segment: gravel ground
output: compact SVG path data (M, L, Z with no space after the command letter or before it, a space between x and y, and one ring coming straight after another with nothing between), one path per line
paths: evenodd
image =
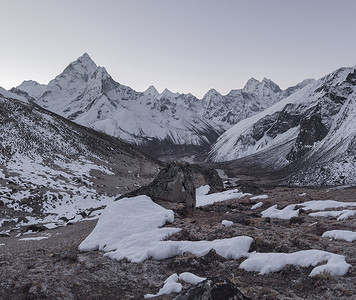
M199 258L187 253L182 256L161 261L147 260L139 265L125 261L116 261L106 258L98 251L82 253L77 250L79 244L94 228L96 221L85 221L62 227L33 234L16 237L15 233L8 237L0 237L0 299L142 299L145 293L157 293L163 282L170 274L188 271L204 277L221 276L229 279L236 284L244 294L254 299L353 299L356 294L356 242L351 243L320 238L323 232L334 229L346 229L356 231L355 217L340 222L333 218L319 218L311 217L305 212L292 221L261 218L260 212L271 205L278 203L280 207L294 203L299 203L310 200L323 200L330 199L342 201L356 201L356 189L342 189L338 190L291 188L280 187L266 191L270 198L262 200L251 200L247 197L213 205L199 209L185 217L177 215L174 223L168 226L181 227L183 231L175 235L171 239L199 240L204 239L210 240L241 235L247 235L255 238L251 249L260 252L291 252L308 249L318 249L345 255L346 259L352 266L345 276L332 276L325 274L312 277L307 277L313 267L301 268L288 265L279 272L267 275L259 275L253 272L247 272L238 268L243 259L237 260L226 260L212 251L204 257ZM47 239L22 241L18 239L37 236L48 237ZM224 219L235 221L231 227L225 227L220 223ZM255 210L250 210L251 205L263 201L265 205ZM163 296L157 299L173 299L173 296ZM184 290L191 287L186 283ZM306 192L306 196L298 195Z

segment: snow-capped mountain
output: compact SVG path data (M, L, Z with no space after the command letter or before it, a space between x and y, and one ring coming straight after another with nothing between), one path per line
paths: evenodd
M41 85L32 81L26 81L12 91L20 95L25 95L43 107L78 123L120 138L133 144L142 144L152 141L162 141L177 144L200 145L209 145L216 140L219 135L239 121L263 110L280 100L287 92L282 90L270 80L265 79L261 82L251 78L242 90L232 90L228 95L223 96L214 90L210 90L201 100L190 94L173 93L166 88L161 94L152 86L142 93L137 92L130 88L114 81L104 68L97 66L86 53L70 64L67 68L47 85ZM298 90L303 84L290 89L290 91Z
M297 166L295 174L289 182L308 184L348 184L356 182L356 152L355 148L356 140L356 67L351 68L341 68L298 91L259 114L240 122L224 133L211 148L210 155L213 161L219 162L239 159L243 158L257 161L254 165L273 170L279 170L288 166Z
M71 218L78 218L78 213L84 212L107 204L120 194L124 193L141 185L146 184L158 173L160 165L129 145L117 139L110 136L79 125L46 110L35 104L13 99L20 97L0 89L0 203L7 208L0 211L0 228L4 222L11 222L17 218L26 216L24 223L30 223L34 216L43 216L43 223L58 222L60 217Z
M224 131L222 127L199 115L196 110L187 109L186 102L192 96L176 94L166 90L160 95L154 88L150 88L144 93L139 93L128 87L115 82L103 67L97 67L88 55L85 54L72 63L43 89L43 86L25 82L12 91L20 94L25 92L39 105L78 123L106 133L132 143L140 144L154 139L169 141L178 144L209 144L214 140Z
M269 79L264 78L261 82L253 78L250 78L243 89L231 90L225 97L212 88L202 99L204 109L203 116L218 123L228 124L231 126L246 118L254 115L264 110L286 97L314 81L313 79L308 79L297 85L282 91L279 86Z

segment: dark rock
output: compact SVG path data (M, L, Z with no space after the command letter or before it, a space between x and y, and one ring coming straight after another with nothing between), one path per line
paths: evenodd
M39 232L47 230L48 228L42 225L38 224L33 224L25 227L25 231Z
M240 181L238 185L238 188L244 193L250 193L255 195L262 194L265 192L257 186L249 182Z
M196 198L195 189L203 185L208 185L211 187L211 191L215 191L223 188L223 183L216 170L204 168L198 165L193 165L183 162L175 162L166 166L149 185L140 188L124 195L119 198L128 197L132 197L140 195L146 195L150 197L155 201L165 201L179 203L184 203L187 209L194 209L196 205Z
M327 135L328 131L324 124L322 123L321 110L321 106L322 105L318 104L303 116L300 123L300 131L296 140L295 144L290 152L286 158L290 161L295 161L299 159L311 149L315 142L320 141Z
M305 218L303 217L292 217L290 220L290 225L295 224L299 224L299 225L305 222Z
M3 201L1 199L0 201L0 206L4 206L5 205Z
M237 299L246 300L250 299L243 294L240 289L229 280L225 278L213 277L200 283L194 287L183 293L179 295L174 298L176 300L229 300L229 299L233 300Z

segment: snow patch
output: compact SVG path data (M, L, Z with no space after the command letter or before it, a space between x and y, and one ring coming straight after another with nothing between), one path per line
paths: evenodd
M251 207L251 211L252 210L259 208L263 206L263 202L259 202L257 203Z
M225 227L229 227L233 225L233 222L228 220L224 220L221 222Z
M211 241L165 241L169 236L180 231L182 229L166 227L160 229L165 223L174 221L174 215L173 211L165 209L152 201L148 196L138 196L133 198L125 198L108 205L102 214L96 226L93 231L79 246L79 251L101 250L105 252L105 256L115 259L120 260L125 258L132 262L141 262L151 257L154 259L161 260L188 252L198 256L205 256L212 248L220 255L228 259L236 259L247 256L249 248L253 240L251 237L243 236L236 237Z
M187 283L195 285L207 279L205 278L199 277L192 273L188 272L184 272L179 275L179 276L175 273L168 277L164 282L164 284L157 294L147 294L143 297L146 298L151 298L163 295L174 293L179 293L182 289L182 284L178 282L178 280L183 281Z
M339 240L344 240L348 242L351 242L356 241L356 232L345 230L330 230L332 231L327 231L323 233L322 237L327 237Z
M315 266L320 263L326 261L326 264L315 267L308 276L314 276L326 272L332 275L337 275L341 276L346 274L351 265L345 262L345 256L334 254L329 252L318 250L304 250L292 253L251 253L247 259L240 264L240 268L249 271L259 272L260 275L263 275L282 270L287 264L303 267Z
M327 211L322 210L333 208L354 207L356 206L356 202L344 202L332 200L313 200L298 204L292 204L287 206L281 210L277 208L277 205L274 205L263 211L261 213L264 218L268 217L273 218L284 219L286 220L299 215L299 210L295 210L296 206L299 206L305 210L321 210L322 212L309 213L309 216L321 216L325 217L329 216L334 217L339 216L337 220L343 220L348 218L356 214L356 210Z
M234 199L238 199L242 197L248 195L252 195L250 194L245 194L241 192L238 191L238 189L232 189L234 190L229 190L218 193L208 194L210 195L204 194L197 194L196 197L196 207L199 207L209 205L218 202ZM199 193L201 192L200 190Z
M42 236L38 237L34 237L24 238L19 239L19 241L27 241L38 240L47 239L50 237L48 236Z
M251 197L250 200L259 200L262 199L260 200L264 199L268 199L268 195L256 195L258 196Z

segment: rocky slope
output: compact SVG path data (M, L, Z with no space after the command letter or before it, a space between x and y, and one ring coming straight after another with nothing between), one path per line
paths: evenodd
M243 260L226 259L212 250L207 255L199 257L189 253L159 261L152 259L148 259L141 263L131 263L126 260L117 261L104 256L100 251L86 252L78 252L78 246L93 229L96 221L86 221L29 235L16 237L17 232L12 232L10 237L0 237L0 260L1 264L0 281L0 295L6 299L84 299L143 299L145 294L158 292L166 278L174 273L191 272L202 277L214 277L220 286L228 279L231 283L234 291L238 290L251 299L353 299L356 292L354 281L356 274L355 242L350 242L322 237L325 231L339 229L356 231L354 217L340 221L330 217L310 217L307 211L302 211L298 217L287 220L261 217L261 212L276 203L281 208L293 203L311 200L330 199L341 201L349 201L355 194L355 189L332 190L297 188L278 188L267 191L268 199L263 200L262 207L252 210L251 206L262 200L245 197L235 200L231 200L200 208L186 218L175 214L175 222L169 226L182 228L181 232L171 237L172 240L212 240L244 235L254 237L251 251L285 253L310 249L318 249L344 255L351 266L345 276L332 276L326 273L312 277L308 275L314 267L299 267L288 264L280 271L264 275L244 270L238 267ZM186 295L197 295L201 296L209 291L209 280L204 282L205 287L199 286L199 294L194 285L183 283L183 290L178 294L164 295L153 299L190 299ZM221 222L225 219L233 221L233 225L227 228ZM40 240L21 240L27 238L44 238ZM224 295L222 289L218 295Z
M12 91L31 99L43 107L80 124L90 127L135 144L142 144L162 142L173 144L182 144L206 146L214 142L221 133L239 121L263 110L311 82L307 80L296 86L283 91L271 80L265 79L261 82L251 78L242 90L233 90L224 97L214 90L210 90L201 100L190 94L173 93L166 89L161 94L152 86L142 93L137 92L130 88L114 81L104 68L97 66L88 55L85 54L70 64L67 68L47 85L42 85L32 81L26 81Z
M233 160L254 161L254 168L268 169L274 171L288 168L294 175L287 180L293 184L316 185L355 184L356 164L356 154L355 150L356 136L356 129L354 122L356 115L356 67L342 68L301 89L265 111L255 116L240 122L222 135L212 147L210 157L217 162Z
M159 170L160 164L144 155L140 152L122 141L79 125L48 111L37 105L11 98L19 96L7 92L5 97L0 89L0 222L3 230L38 223L41 218L41 223L56 223L60 221L77 220L86 215L92 210L107 204L118 195L143 184L147 184Z

